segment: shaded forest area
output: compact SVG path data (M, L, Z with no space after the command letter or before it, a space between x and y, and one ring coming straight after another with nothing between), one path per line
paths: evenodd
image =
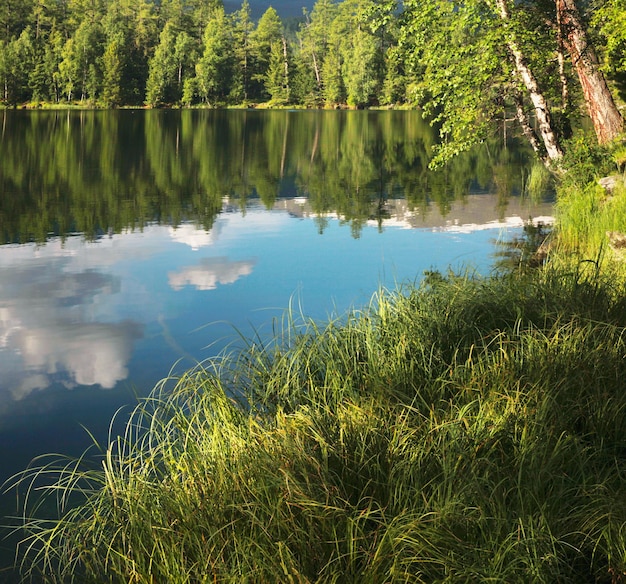
M45 102L77 103L103 107L147 105L151 107L201 104L216 106L269 102L273 105L298 104L309 106L343 103L358 106L402 102L404 90L393 86L388 60L390 50L399 41L395 2L378 3L370 0L319 1L310 14L283 22L274 8L268 8L258 21L253 21L248 0L235 12L227 15L221 0L86 0L9 0L0 9L0 82L2 101L8 105Z

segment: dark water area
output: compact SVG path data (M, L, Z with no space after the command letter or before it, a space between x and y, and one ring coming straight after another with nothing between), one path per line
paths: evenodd
M238 335L267 337L290 304L306 315L321 320L367 303L379 287L395 288L399 284L418 281L425 270L469 267L486 273L493 267L495 243L519 234L528 218L549 222L552 211L550 196L534 201L524 194L532 156L512 140L505 145L499 136L436 172L427 168L437 136L418 112L225 111L123 111L0 111L0 483L26 467L34 457L51 452L78 455L95 439L103 444L121 429L126 412L172 371L179 373L237 343ZM0 516L16 515L22 495L12 490L0 497ZM0 541L0 571L12 562L16 537ZM121 408L118 425L110 426L111 417Z

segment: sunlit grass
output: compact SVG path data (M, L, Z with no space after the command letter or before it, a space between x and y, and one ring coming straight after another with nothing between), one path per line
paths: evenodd
M421 287L377 294L368 308L324 325L288 314L267 343L251 339L241 351L201 365L177 379L167 380L136 408L124 437L115 438L101 456L34 469L15 479L27 489L33 506L40 495L59 502L63 518L51 521L28 519L37 507L27 506L22 556L24 573L42 574L51 581L100 582L546 582L619 581L626 572L626 391L626 362L624 282L583 266L580 270L545 270L532 274L482 277L431 274Z
M556 208L559 234L558 240L560 252L564 254L577 254L580 259L593 259L601 250L605 250L609 247L610 241L609 234L614 232L626 234L626 185L617 183L613 194L607 194L604 189L595 183L590 183L584 188L571 189L563 190L558 199Z

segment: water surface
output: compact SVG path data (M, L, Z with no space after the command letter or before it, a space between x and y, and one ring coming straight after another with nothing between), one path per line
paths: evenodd
M471 267L487 272L493 263L494 240L510 238L527 219L550 216L550 200L532 202L522 195L530 154L497 138L437 173L427 169L435 134L416 112L122 111L116 112L0 112L0 458L3 462L0 482L43 452L80 453L90 441L83 426L104 441L113 412L147 393L172 370L179 372L237 342L237 333L267 335L288 304L319 320L367 303L375 289L419 280L424 270ZM0 499L0 514L13 513L15 497Z

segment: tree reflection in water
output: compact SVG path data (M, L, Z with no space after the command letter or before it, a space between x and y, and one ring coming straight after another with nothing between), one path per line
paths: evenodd
M4 112L0 151L0 242L46 241L50 236L81 232L89 238L141 228L150 223L178 225L187 220L208 230L226 203L244 208L248 198L259 198L270 209L279 197L304 197L319 220L319 230L324 231L324 213L335 213L350 225L356 237L367 220L385 220L388 199L405 199L409 208L424 211L434 202L444 215L453 203L473 192L497 192L503 213L511 195L521 194L531 154L510 139L507 145L497 136L439 170L430 170L431 148L436 142L436 131L415 111L218 111L196 110L172 111L124 111Z

